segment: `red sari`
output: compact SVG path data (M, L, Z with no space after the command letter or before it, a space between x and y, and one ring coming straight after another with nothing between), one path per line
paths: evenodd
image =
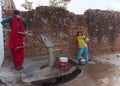
M21 31L19 32L24 32L24 26L22 20L23 19L19 19L19 20L14 16L13 15L12 22L12 30L9 41L9 47L11 50L11 52L13 59L15 67L21 67L23 63L24 57L24 43L23 45L24 39L24 35L22 34L18 34L18 32ZM18 31L18 28L20 30Z

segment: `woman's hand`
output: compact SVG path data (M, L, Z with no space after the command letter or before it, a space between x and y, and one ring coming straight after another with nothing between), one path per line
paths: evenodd
M25 31L26 36L28 33L28 31Z

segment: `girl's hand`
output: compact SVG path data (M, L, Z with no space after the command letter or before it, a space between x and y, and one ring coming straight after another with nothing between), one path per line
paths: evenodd
M86 37L85 40L87 42L89 42L90 41L88 37Z

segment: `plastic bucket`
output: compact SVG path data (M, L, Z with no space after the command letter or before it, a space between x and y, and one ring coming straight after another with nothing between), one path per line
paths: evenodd
M68 64L68 57L60 57L59 61L60 59L60 66L62 67L66 67Z

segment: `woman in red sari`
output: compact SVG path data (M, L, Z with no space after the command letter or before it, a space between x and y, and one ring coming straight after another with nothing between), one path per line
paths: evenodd
M7 18L1 21L1 24L6 28L10 28L6 25L8 22L11 30L11 34L9 40L9 48L11 49L11 53L13 58L14 65L17 70L19 70L23 69L24 54L24 33L28 33L26 32L25 32L28 28L28 26L26 22L25 23L24 19L21 18L21 12L19 10L15 10L14 13L14 15Z

